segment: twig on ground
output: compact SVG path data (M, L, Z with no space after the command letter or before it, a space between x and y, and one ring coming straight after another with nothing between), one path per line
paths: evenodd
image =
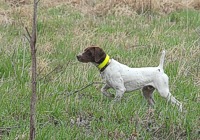
M89 87L94 84L103 84L103 82L91 82L91 83L79 89L69 93L69 94L66 95L69 96L79 92Z
M57 66L51 71L47 74L39 79L38 81L42 81L41 80L46 78L47 77L59 68L63 68L63 66L59 65ZM42 69L38 75L38 78L41 73L43 69Z
M44 66L41 70L40 69L38 73L37 76L38 78L42 72L45 68ZM40 79L41 79L41 78L40 77Z
M169 137L174 133L170 132L165 140L166 140L170 139L168 140L172 139Z
M164 122L160 127L153 132L153 136L154 135L164 126Z
M66 95L69 96L73 94L77 93L85 89L94 84L94 82L91 82L91 83L79 89L74 91L75 92L70 92L70 93Z
M42 81L40 80L44 79L55 71L60 68L61 69L64 67L60 65L57 65L54 69L44 76L39 79L38 81ZM39 72L37 76L38 77L39 77L41 73L44 69L44 68L40 71ZM68 66L71 61L70 60L67 64L67 66Z
M21 126L11 126L9 127L0 127L0 130L9 130L15 128L19 128Z
M8 127L0 127L0 135L4 133L9 133L11 130L12 129L16 128L20 128L20 126L12 126Z
M81 91L82 91L87 88L95 84L103 84L103 82L92 82L83 87L77 90L69 92L68 90L65 90L61 93L57 95L65 95L70 96ZM50 95L54 95L52 94L54 93L50 94Z

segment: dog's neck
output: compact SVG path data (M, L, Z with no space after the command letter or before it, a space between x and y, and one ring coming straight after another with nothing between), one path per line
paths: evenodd
M105 59L98 63L92 63L101 71L99 72L103 72L109 64L110 62L110 58L107 54L105 58Z

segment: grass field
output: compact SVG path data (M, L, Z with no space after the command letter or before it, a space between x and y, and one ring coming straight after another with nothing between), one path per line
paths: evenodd
M38 9L38 28L37 51L38 78L37 87L37 107L36 140L68 140L72 139L83 140L127 139L132 140L136 139L169 140L195 140L200 139L200 38L200 11L192 9L184 9L164 14L156 13L158 12L133 13L129 11L122 12L118 9L106 10L102 13L87 11L87 8L75 6L72 3L52 2L45 0L40 2ZM24 35L26 33L25 27L31 28L31 17L32 6L29 2L17 7L12 7L7 3L1 1L0 4L0 114L0 139L5 140L24 140L29 138L29 120L30 102L31 68L30 47ZM177 99L183 103L183 112L179 112L177 108L173 106L155 92L155 97L156 104L154 108L149 108L143 96L141 96L140 91L135 91L124 95L122 101L118 103L113 103L112 100L103 96L100 91L102 85L98 70L91 64L83 64L78 62L75 56L85 48L93 44L100 46L113 58L132 67L155 66L159 65L159 60L162 50L166 49L166 56L164 68L170 79L170 88L171 92ZM80 90L88 85L84 90Z

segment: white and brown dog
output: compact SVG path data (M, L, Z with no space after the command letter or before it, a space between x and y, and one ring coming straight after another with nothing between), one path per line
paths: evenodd
M165 54L165 51L163 51L160 59L160 63L158 67L151 67L135 68L131 68L125 65L120 63L113 59L110 59L108 55L100 48L98 47L93 46L86 48L82 54L78 55L77 56L78 61L85 63L91 62L92 63L99 69L103 80L105 80L105 84L102 88L101 90L104 95L108 97L114 97L114 95L109 93L107 90L110 88L116 89L116 93L115 100L120 100L123 95L125 92L129 92L135 90L142 89L143 94L144 96L147 100L150 105L152 105L155 103L153 99L153 93L156 88L160 95L178 106L180 111L182 111L182 103L181 103L171 95L170 90L169 92L168 76L164 73L163 66Z

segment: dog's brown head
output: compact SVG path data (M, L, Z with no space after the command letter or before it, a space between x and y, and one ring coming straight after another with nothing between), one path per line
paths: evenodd
M106 53L100 48L95 46L91 46L91 47L86 48L82 54L78 55L77 56L78 61L85 63L91 62L99 64L103 62L106 57Z

